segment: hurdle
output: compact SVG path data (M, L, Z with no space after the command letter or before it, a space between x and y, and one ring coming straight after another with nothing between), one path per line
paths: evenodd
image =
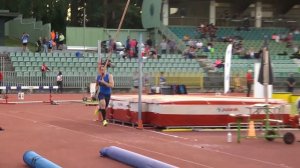
M17 85L19 86L0 86L0 90L5 90L4 98L5 102L0 102L0 104L16 104L18 103L9 102L8 99L9 99L8 92L10 90L16 90L20 93L23 90L49 90L49 101L43 101L43 103L49 103L53 105L54 104L55 104L53 100L52 99L52 90L54 89L58 89L58 86L50 86L52 85L48 86L23 86Z

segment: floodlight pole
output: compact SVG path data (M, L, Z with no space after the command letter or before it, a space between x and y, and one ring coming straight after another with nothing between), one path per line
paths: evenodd
M84 3L84 8L83 13L84 11L83 22L83 31L84 31L83 35L84 37L83 36L84 46L84 51L86 51L86 39L85 38L86 34L85 36L86 30L86 3Z
M136 128L141 129L143 129L142 114L142 98L143 82L143 72L142 63L143 61L141 49L143 41L142 40L142 33L140 33L139 37L139 41L138 46L139 44L138 60L139 76L138 99L138 127Z

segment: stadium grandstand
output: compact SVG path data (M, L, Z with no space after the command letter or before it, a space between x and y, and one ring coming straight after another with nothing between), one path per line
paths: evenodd
M257 1L249 0L244 1L226 0L189 0L188 2L179 0L156 0L154 1L144 1L142 6L143 40L146 46L143 53L145 58L143 64L143 71L151 85L157 84L160 72L164 72L169 84L183 84L190 88L195 88L199 91L207 92L223 90L223 68L216 67L215 62L223 59L228 42L234 43L231 77L241 76L242 85L245 85L245 75L248 69L254 69L254 62L259 62L262 46L267 42L270 51L275 79L274 86L275 91L282 91L286 88L285 81L291 72L296 78L300 77L299 72L300 62L296 59L300 42L299 21L299 2L292 0L286 2L266 0ZM36 52L32 49L22 52L21 47L1 47L1 70L4 75L3 85L42 85L55 83L57 72L61 71L64 76L64 88L77 89L84 89L95 79L96 69L100 60L97 50L103 51L96 41L108 40L105 35L114 33L107 29L101 29L103 35L99 36L97 40L92 41L87 38L92 38L94 32L86 28L84 33L87 39L82 43L82 38L73 39L67 27L66 38L66 47L62 50L54 50L50 52ZM6 11L2 11L1 19L6 21L2 25L2 33L9 38L18 38L24 29L31 33L32 37L30 42L34 44L38 37L45 34L49 36L51 28L29 19L24 19ZM108 69L116 77L116 88L123 89L132 88L135 76L138 71L138 60L132 57L125 48L124 51L115 51L111 57L112 67ZM139 42L139 33L134 30L122 31L117 41L121 41L125 45L127 35ZM46 63L50 70L43 80L41 73L41 63ZM152 51L146 51L147 45L146 41L148 36L153 43L154 57ZM33 24L32 28L25 27L28 23ZM107 54L102 52L102 57L104 61ZM85 50L87 43L92 50Z

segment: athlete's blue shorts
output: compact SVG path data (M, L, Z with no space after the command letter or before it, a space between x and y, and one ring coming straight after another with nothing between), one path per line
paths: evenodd
M103 99L104 99L106 104L106 109L108 107L110 100L111 95L110 94L108 95L103 94L99 93L98 97L99 101Z

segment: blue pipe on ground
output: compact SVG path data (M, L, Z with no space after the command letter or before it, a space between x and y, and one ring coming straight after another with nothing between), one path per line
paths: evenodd
M100 150L100 154L101 156L105 156L113 159L128 165L131 166L138 168L176 168L175 166L156 160L127 150L118 147L112 146L108 147L106 147Z
M38 154L33 151L26 151L23 156L23 159L24 161L29 167L34 168L62 168L62 167L44 158Z

